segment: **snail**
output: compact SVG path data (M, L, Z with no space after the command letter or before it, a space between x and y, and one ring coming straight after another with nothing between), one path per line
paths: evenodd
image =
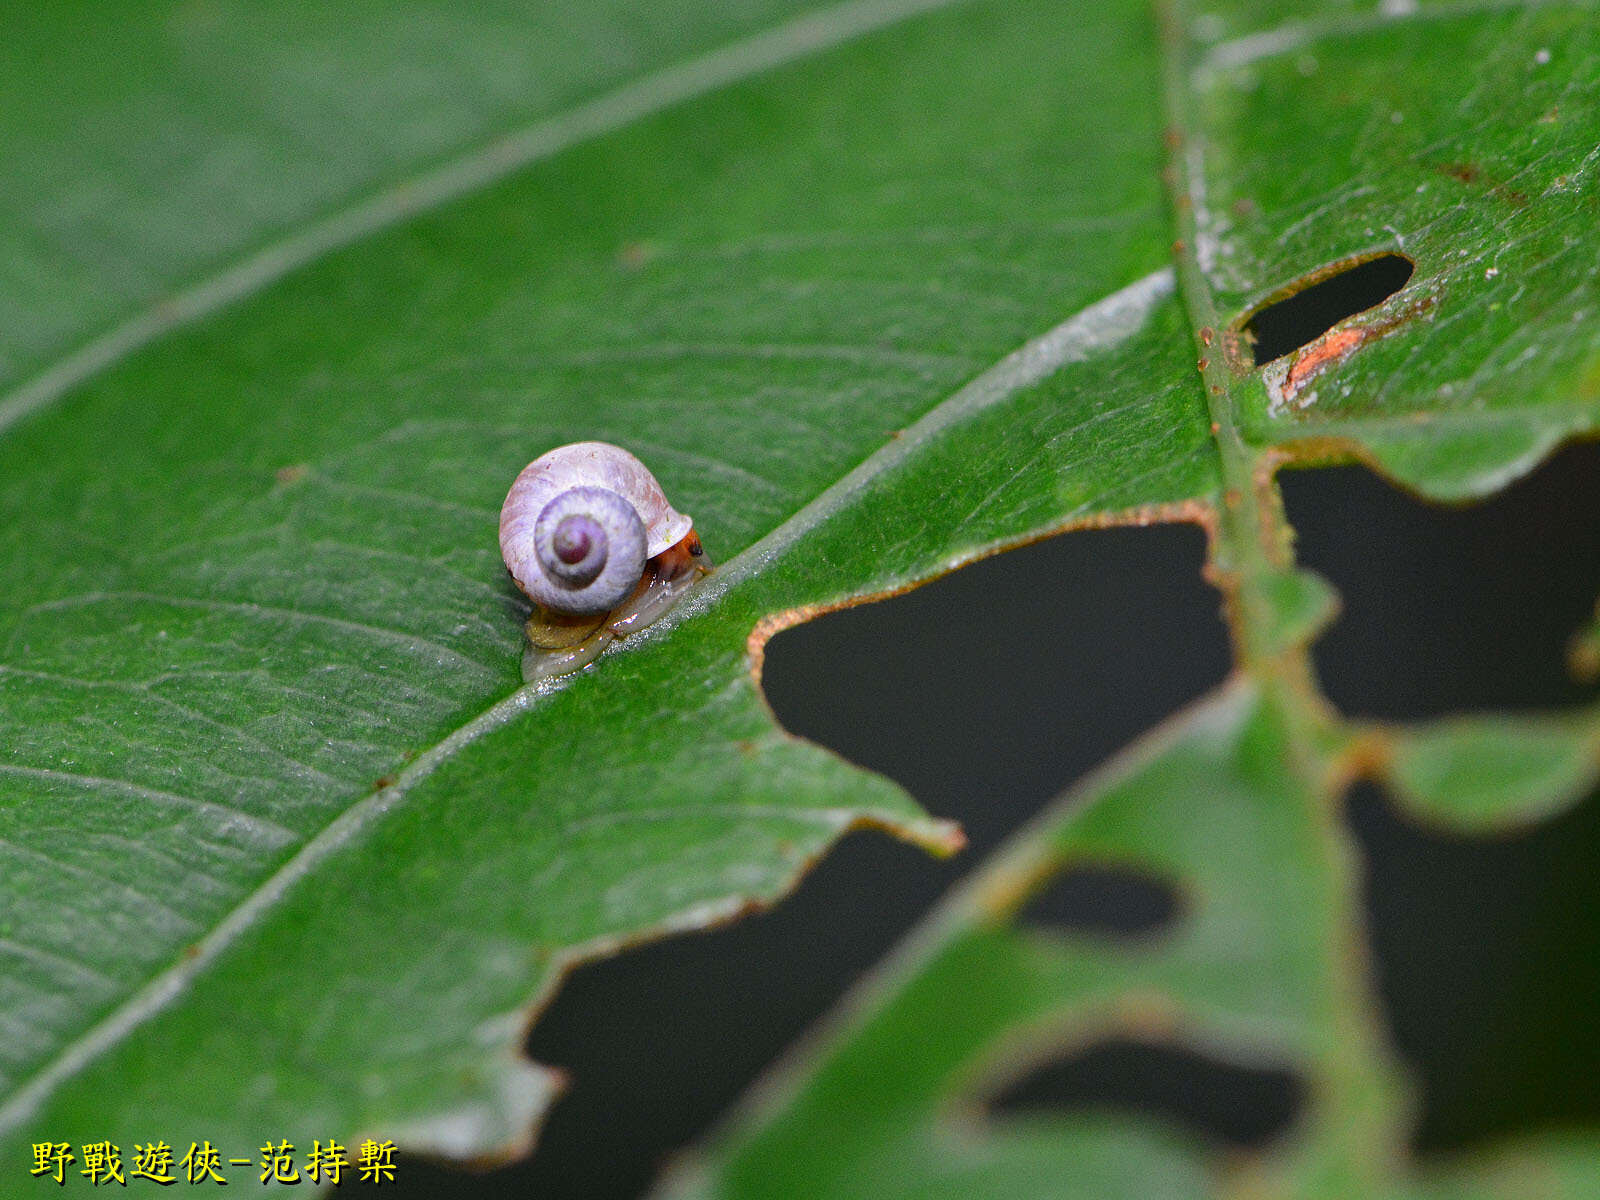
M536 606L525 627L529 643L523 662L523 675L529 682L578 670L599 655L613 639L639 631L661 617L711 566L689 517L674 510L652 473L632 453L605 442L571 443L549 451L524 467L512 484L500 513L499 538L504 561L514 583Z

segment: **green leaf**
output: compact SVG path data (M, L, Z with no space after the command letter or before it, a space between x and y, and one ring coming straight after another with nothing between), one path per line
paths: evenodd
M1305 646L1334 610L1331 588L1296 566L1272 476L1285 463L1364 457L1432 497L1474 496L1507 482L1568 433L1592 431L1600 404L1592 149L1600 39L1588 6L1403 5L1312 14L1271 2L1151 17L1142 5L859 0L833 7L675 2L636 35L632 15L462 15L443 6L129 7L92 37L42 11L7 52L5 121L29 184L4 195L9 391L0 408L0 902L0 1133L23 1142L208 1138L230 1149L369 1134L459 1156L525 1145L553 1081L515 1053L527 1018L575 961L773 902L845 829L872 825L944 850L959 838L893 786L781 733L758 692L762 642L777 628L1054 531L1177 518L1206 524L1241 660L1230 688L1106 775L939 916L778 1104L751 1118L697 1182L711 1192L978 1190L1274 1191L1310 1195L1476 1195L1538 1177L1593 1191L1593 1142L1525 1144L1447 1174L1405 1163L1406 1085L1375 1028L1338 787L1363 771L1469 828L1551 813L1592 779L1590 717L1393 730L1349 725L1318 698ZM551 444L599 436L644 456L723 567L667 620L569 681L523 689L517 671L524 608L495 555L494 512L515 470ZM946 1098L973 1095L1031 1055L1114 1028L1164 1031L1223 1056L1302 1070L1314 1099L1290 1138L1228 1166L1135 1119L952 1125ZM1180 930L1136 952L1017 931L1007 920L1027 891L1074 856L1146 864L1190 898ZM1253 309L1335 264L1383 250L1417 261L1404 290L1281 363L1256 369L1240 332ZM1163 89L1178 236L1176 275L1159 181ZM793 1139L810 1114L834 1125L835 1142Z
M756 685L764 637L810 612L914 584L992 550L1076 525L1206 517L1219 472L1165 253L1151 28L1137 3L1089 15L1031 6L851 3L773 27L754 9L739 19L764 31L550 117L558 134L512 134L516 172L497 182L494 144L416 177L354 202L355 226L318 224L269 270L252 257L197 282L169 319L13 395L0 455L0 556L0 1023L0 1128L12 1143L210 1139L227 1150L368 1134L464 1156L524 1145L552 1082L516 1054L527 1016L575 961L772 902L846 828L875 825L946 851L959 837L890 784L782 734ZM598 436L642 454L723 565L673 617L560 684L520 688L521 600L507 582L494 544L496 507L518 467L554 443ZM354 54L326 83L379 125L389 98ZM244 86L219 86L206 126L264 128ZM289 36L251 44L255 72L311 52ZM369 13L351 6L326 17L363 45ZM184 270L257 237L266 221L219 239ZM45 357L69 335L39 325L27 345ZM341 145L364 147L366 126L333 122Z
M1398 733L1390 773L1398 795L1419 813L1461 827L1494 827L1540 819L1569 808L1590 793L1600 781L1600 722L1592 710L1573 717L1460 717Z
M1225 491L1212 538L1211 576L1225 592L1240 662L1235 680L1063 800L980 871L843 1008L821 1039L761 1089L700 1157L668 1178L670 1197L1006 1196L1575 1197L1600 1190L1600 1139L1587 1133L1531 1135L1440 1164L1411 1159L1414 1087L1384 1036L1362 942L1358 846L1340 818L1341 792L1365 775L1435 824L1478 833L1546 818L1591 793L1597 775L1596 712L1462 717L1408 729L1346 721L1320 696L1307 650L1337 600L1323 580L1298 568L1274 475L1285 464L1361 458L1429 497L1457 499L1488 493L1530 468L1552 445L1600 420L1600 288L1593 250L1597 194L1593 130L1600 124L1600 33L1591 6L1420 3L1303 8L1271 2L1198 5L1179 0L1162 8L1164 71L1180 291L1195 336ZM1302 1111L1267 1145L1225 1155L1139 1115L998 1115L989 1103L1033 1068L1118 1036L1194 1049L1227 1063L1293 1069L1305 1083ZM1059 874L1082 864L1135 871L1172 886L1183 905L1170 930L1120 942L1018 921L1018 912ZM1400 291L1277 361L1257 364L1245 326L1262 307L1381 252L1408 255L1416 270ZM1573 665L1586 669L1592 629L1574 639Z

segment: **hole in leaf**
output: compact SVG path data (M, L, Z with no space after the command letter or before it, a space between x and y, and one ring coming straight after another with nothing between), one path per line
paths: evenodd
M1595 930L1600 927L1600 796L1530 832L1499 838L1458 837L1418 827L1389 805L1379 790L1366 784L1354 790L1348 805L1351 824L1365 852L1368 919L1379 986L1398 1047L1420 1076L1424 1106L1415 1142L1422 1152L1440 1152L1529 1130L1600 1121L1600 1036L1593 1018L1600 1009L1600 955L1595 954Z
M1530 476L1487 501L1468 507L1435 507L1399 490L1364 468L1350 467L1286 472L1279 478L1301 561L1329 579L1342 594L1343 612L1312 650L1327 695L1345 712L1407 720L1479 708L1547 708L1578 703L1598 693L1567 674L1567 650L1574 632L1591 622L1600 585L1600 443L1570 445Z
M997 1114L1065 1110L1110 1110L1162 1117L1210 1143L1239 1149L1260 1147L1285 1130L1294 1120L1303 1105L1303 1084L1296 1074L1285 1069L1246 1067L1209 1058L1187 1048L1128 1041L1112 1041L1035 1069L995 1098L990 1109Z
M972 846L965 859L981 854L1068 784L1183 704L1220 682L1230 668L1230 654L1216 592L1201 581L1204 535L1190 525L1080 532L1050 539L973 564L903 596L838 612L779 634L767 646L763 683L770 703L786 728L902 783L932 813L961 820Z
M1254 363L1258 367L1309 344L1342 320L1380 304L1401 289L1410 280L1416 265L1409 259L1393 252L1326 268L1290 285L1289 294L1260 307L1243 322L1242 329L1252 339Z
M1171 924L1181 910L1178 890L1164 881L1126 869L1081 865L1068 868L1026 903L1019 916L1023 922L1111 936L1129 937L1152 934Z

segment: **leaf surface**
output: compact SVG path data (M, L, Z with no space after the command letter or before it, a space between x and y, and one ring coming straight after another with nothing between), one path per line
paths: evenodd
M552 1081L516 1055L527 1013L573 961L770 902L846 828L874 825L946 850L958 837L893 786L781 733L755 682L765 635L806 613L926 579L981 554L1073 525L1206 516L1220 476L1165 254L1152 22L1135 2L1084 15L1046 4L847 4L723 47L672 87L657 87L516 171L278 277L263 274L230 305L186 309L181 324L16 419L0 441L0 649L0 1023L0 1126L14 1142L200 1140L252 1152L262 1138L385 1138L457 1155L496 1154L525 1141ZM520 687L521 600L506 580L493 533L500 497L523 462L579 437L616 441L643 456L723 566L667 621L557 686ZM39 327L36 353L64 338Z
M635 6L601 1L576 10L548 4L463 6L426 0L255 5L228 0L123 0L96 6L93 22L41 7L14 12L0 54L0 129L10 170L0 184L0 256L7 285L0 296L0 424L9 424L143 343L336 248L483 185L552 149L748 70L754 57L778 61L838 30L808 28L804 5L785 0ZM869 25L918 4L863 6ZM732 41L740 48L733 63L716 52Z

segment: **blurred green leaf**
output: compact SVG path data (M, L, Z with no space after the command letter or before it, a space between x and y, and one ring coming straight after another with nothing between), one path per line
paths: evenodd
M1591 792L1600 780L1600 722L1591 710L1572 717L1467 716L1399 732L1389 773L1397 794L1418 814L1459 827L1470 828L1481 825L1489 829L1536 820L1568 808Z
M1147 1118L999 1117L985 1112L989 1101L1039 1063L1109 1037L1194 1045L1212 1056L1255 1064L1338 1065L1368 1042L1349 1008L1350 863L1329 837L1325 804L1285 763L1280 749L1288 734L1255 689L1240 680L1147 739L1057 804L937 911L886 970L851 997L843 1027L813 1064L769 1090L768 1104L710 1172L679 1183L685 1195L1184 1197L1212 1194L1200 1162L1183 1140L1153 1127ZM1172 885L1181 899L1174 925L1127 943L1016 918L1030 900L1073 866L1105 863ZM1391 1114L1392 1096L1373 1086L1360 1125L1341 1132L1352 1139L1372 1138ZM1301 1125L1323 1129L1333 1098L1314 1089ZM1268 1195L1286 1194L1283 1166L1251 1164ZM896 1068L901 1057L920 1064L913 1072Z
M1359 864L1337 828L1337 794L1327 777L1296 770L1285 749L1297 739L1270 698L1242 677L1153 734L1054 806L964 884L842 1008L822 1045L765 1085L705 1155L671 1174L662 1193L673 1200L800 1197L1095 1197L1100 1200L1221 1196L1555 1199L1592 1196L1600 1176L1600 1139L1575 1134L1534 1136L1412 1173L1402 1147L1411 1107L1375 1021L1359 943ZM1218 1062L1295 1071L1304 1079L1297 1112L1263 1145L1228 1151L1138 1113L992 1110L996 1099L1035 1070L1110 1040L1193 1049ZM1169 927L1132 939L1110 938L1029 918L1026 906L1062 876L1082 866L1113 866L1175 887L1181 905Z
M1259 372L1236 360L1235 403L1241 428L1254 444L1325 456L1334 448L1369 459L1418 492L1444 499L1480 495L1506 485L1572 432L1593 430L1600 397L1600 300L1593 237L1597 214L1595 162L1600 46L1592 3L1462 5L1444 0L1372 5L1241 3L1178 5L1193 36L1175 44L1170 60L1181 73L1196 257L1218 313L1228 322L1326 265L1386 250L1413 260L1416 272L1395 297L1334 327L1354 348L1331 356L1325 341ZM1294 387L1286 374L1326 361Z
M49 5L15 8L0 42L0 140L8 149L0 189L0 388L14 389L0 405L1 426L172 327L379 228L486 184L550 150L671 99L716 85L719 48L732 39L780 33L765 50L773 60L791 56L805 29L783 24L809 7L794 0L640 6L626 3L458 5L436 1L249 4L240 0L121 0L80 12Z

